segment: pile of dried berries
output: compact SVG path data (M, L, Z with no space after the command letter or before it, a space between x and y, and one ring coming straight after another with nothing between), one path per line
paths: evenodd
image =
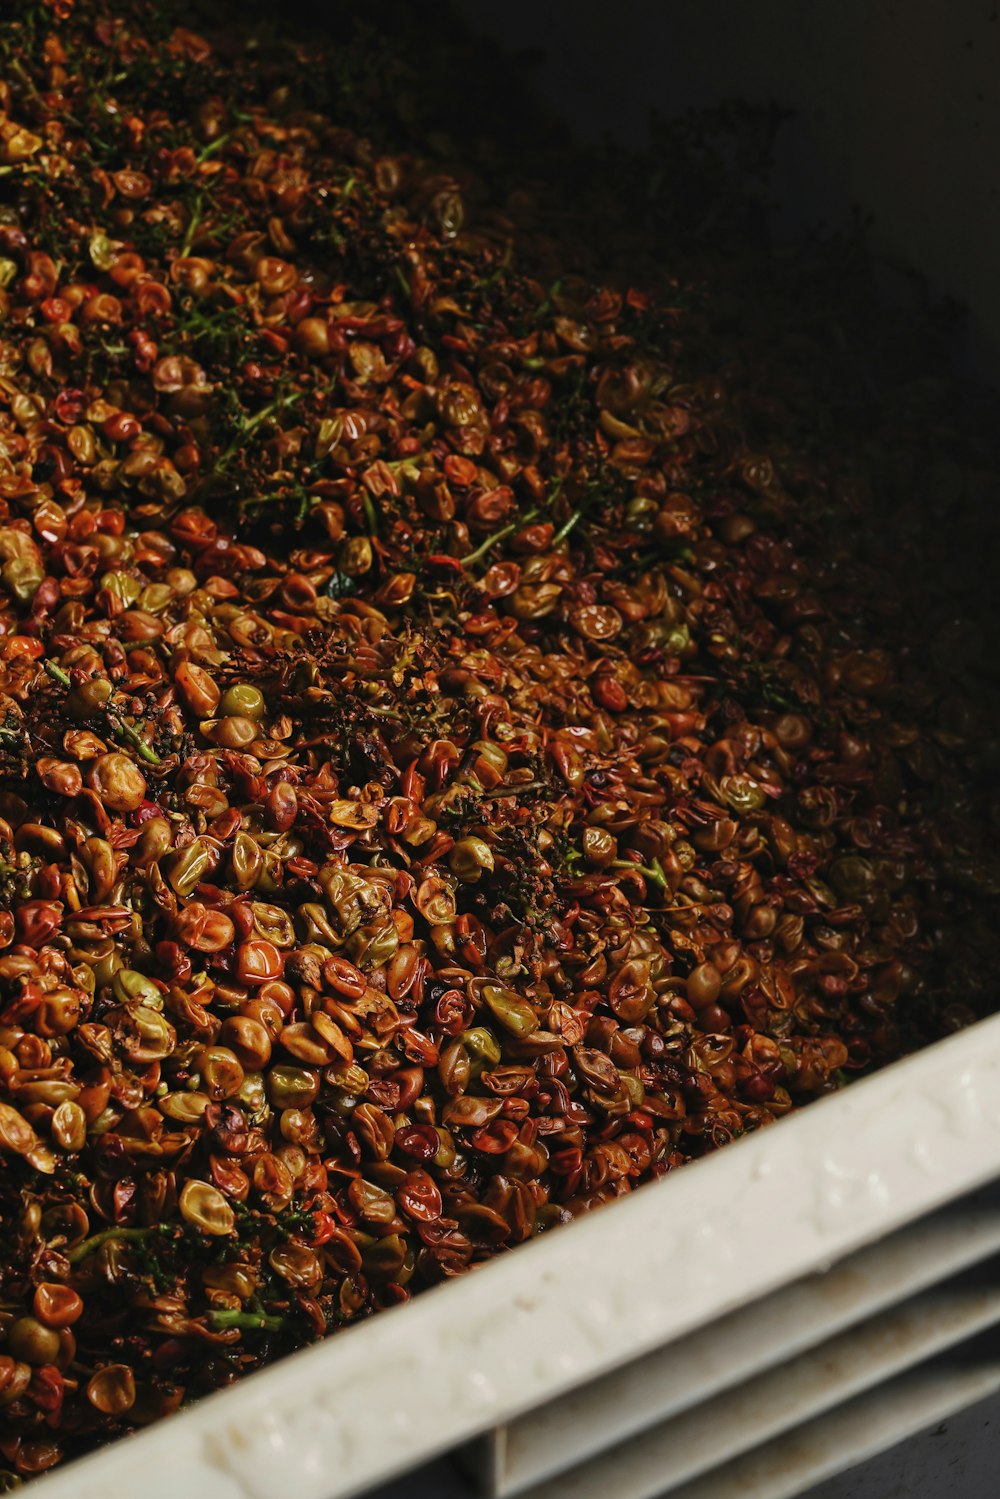
M978 705L956 688L955 650L914 650L904 608L852 548L868 469L802 439L812 414L777 377L756 390L745 344L710 329L694 278L652 292L587 277L530 194L492 195L474 173L404 149L376 149L352 127L370 60L394 78L382 52L211 46L138 0L33 0L0 24L0 1091L0 1450L11 1472L30 1474L626 1192L981 1011L973 983L995 949L961 888L984 889L990 827L977 791Z

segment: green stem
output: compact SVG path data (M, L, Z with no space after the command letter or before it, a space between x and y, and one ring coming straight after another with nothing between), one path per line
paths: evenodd
M140 758L150 765L158 766L162 764L162 759L144 740L139 732L134 726L127 723L119 716L116 710L107 709L107 713L113 729L122 737L135 748Z
M218 137L212 142L206 146L196 158L198 164L206 160L220 150L229 140L234 132L228 130Z
M117 1240L130 1241L141 1241L162 1232L164 1228L160 1225L141 1228L111 1227L101 1231L84 1240L68 1253L67 1258L70 1264L75 1265L100 1248L104 1243Z
M558 295L561 289L561 279L557 279L552 285L543 300L535 309L535 317L539 318L550 310L552 298Z
M362 505L369 528L369 535L378 537L379 533L379 523L372 499L367 490L362 491Z
M513 533L537 515L537 507L532 509L522 517L498 530L489 537L473 552L460 559L463 566L467 567L482 560L497 543Z
M29 71L18 57L14 56L6 59L8 69L18 80L21 85L30 96L36 99L40 97L37 89Z
M125 722L116 709L105 706L104 712L112 729L134 747L141 758L150 765L162 765L161 757L143 740L139 731L132 725ZM52 660L46 659L42 664L47 674L61 685L70 689L72 685L69 675Z
M71 681L69 676L57 663L47 658L43 663L44 671L54 680L67 688L71 688Z
M243 428L243 435L249 435L263 422L276 412L293 404L302 398L303 392L299 391L287 392L276 398L247 421Z
M280 1316L226 1309L210 1311L207 1319L211 1330L220 1331L232 1327L250 1330L264 1330L272 1332L279 1332L285 1326L285 1319Z
M185 258L190 254L196 234L202 220L202 208L205 194L199 192L196 197L180 249L180 257Z
M302 399L303 391L294 391L275 398L253 416L241 423L237 432L214 466L213 475L221 473L229 464L246 439L264 422L273 415Z
M554 536L551 545L554 548L567 538L582 517L582 511L576 510Z
M640 873L645 877L654 881L660 888L665 890L668 888L665 873L659 861L654 859L651 866L646 866L633 860L613 860L609 867Z

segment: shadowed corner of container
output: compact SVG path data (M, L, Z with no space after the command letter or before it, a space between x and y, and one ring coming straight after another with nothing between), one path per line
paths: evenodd
M619 0L612 21L596 0L558 0L543 6L520 0L498 7L475 0L450 0L454 23L477 37L487 37L506 54L507 78L515 77L536 111L565 125L578 140L594 145L607 140L626 153L649 150L649 119L708 109L738 97L760 107L775 103L789 112L778 136L768 191L775 234L854 233L863 224L880 259L879 292L889 308L929 297L939 298L954 324L953 368L961 375L1000 382L1000 301L990 259L983 253L998 219L991 146L1000 126L1000 89L985 82L1000 47L1000 25L990 24L990 7L960 0L943 14L929 2L902 7L852 0L820 10L805 9L792 0L769 0L752 8L714 0L694 6L669 0L653 7L641 0Z

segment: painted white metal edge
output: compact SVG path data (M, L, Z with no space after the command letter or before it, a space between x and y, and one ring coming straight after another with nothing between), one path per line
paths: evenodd
M717 1470L667 1494L661 1491L662 1499L793 1499L820 1483L862 1463L971 1406L1000 1390L1000 1359L982 1363L953 1367L941 1362L903 1374L887 1384Z
M824 1275L810 1276L594 1382L545 1404L497 1430L491 1491L507 1498L601 1451L773 1367L872 1315L1000 1251L1000 1208L984 1205L979 1209L945 1210L851 1256Z
M145 1499L176 1499L177 1492L231 1499L345 1499L583 1382L817 1269L1000 1174L1000 1018L995 1016L613 1205L505 1255L469 1275L301 1352L136 1436L36 1481L38 1499L103 1499L142 1492Z
M753 1380L586 1463L570 1468L572 1450L564 1452L565 1472L527 1491L527 1499L652 1499L734 1459L782 1433L799 1426L1000 1321L1000 1286L949 1292L931 1291L817 1348L757 1380Z

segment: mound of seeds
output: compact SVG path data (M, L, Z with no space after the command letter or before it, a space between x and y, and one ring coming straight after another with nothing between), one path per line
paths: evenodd
M981 916L991 829L980 793L983 695L966 689L954 657L969 654L903 542L898 590L859 548L867 469L808 440L808 405L756 383L742 334L708 329L704 288L678 278L653 289L595 277L534 200L383 132L357 130L372 55L391 86L392 51L211 45L162 5L34 0L0 22L0 1395L0 1450L11 1473L29 1475L626 1192L979 1014L993 941ZM914 646L906 590L951 651Z

